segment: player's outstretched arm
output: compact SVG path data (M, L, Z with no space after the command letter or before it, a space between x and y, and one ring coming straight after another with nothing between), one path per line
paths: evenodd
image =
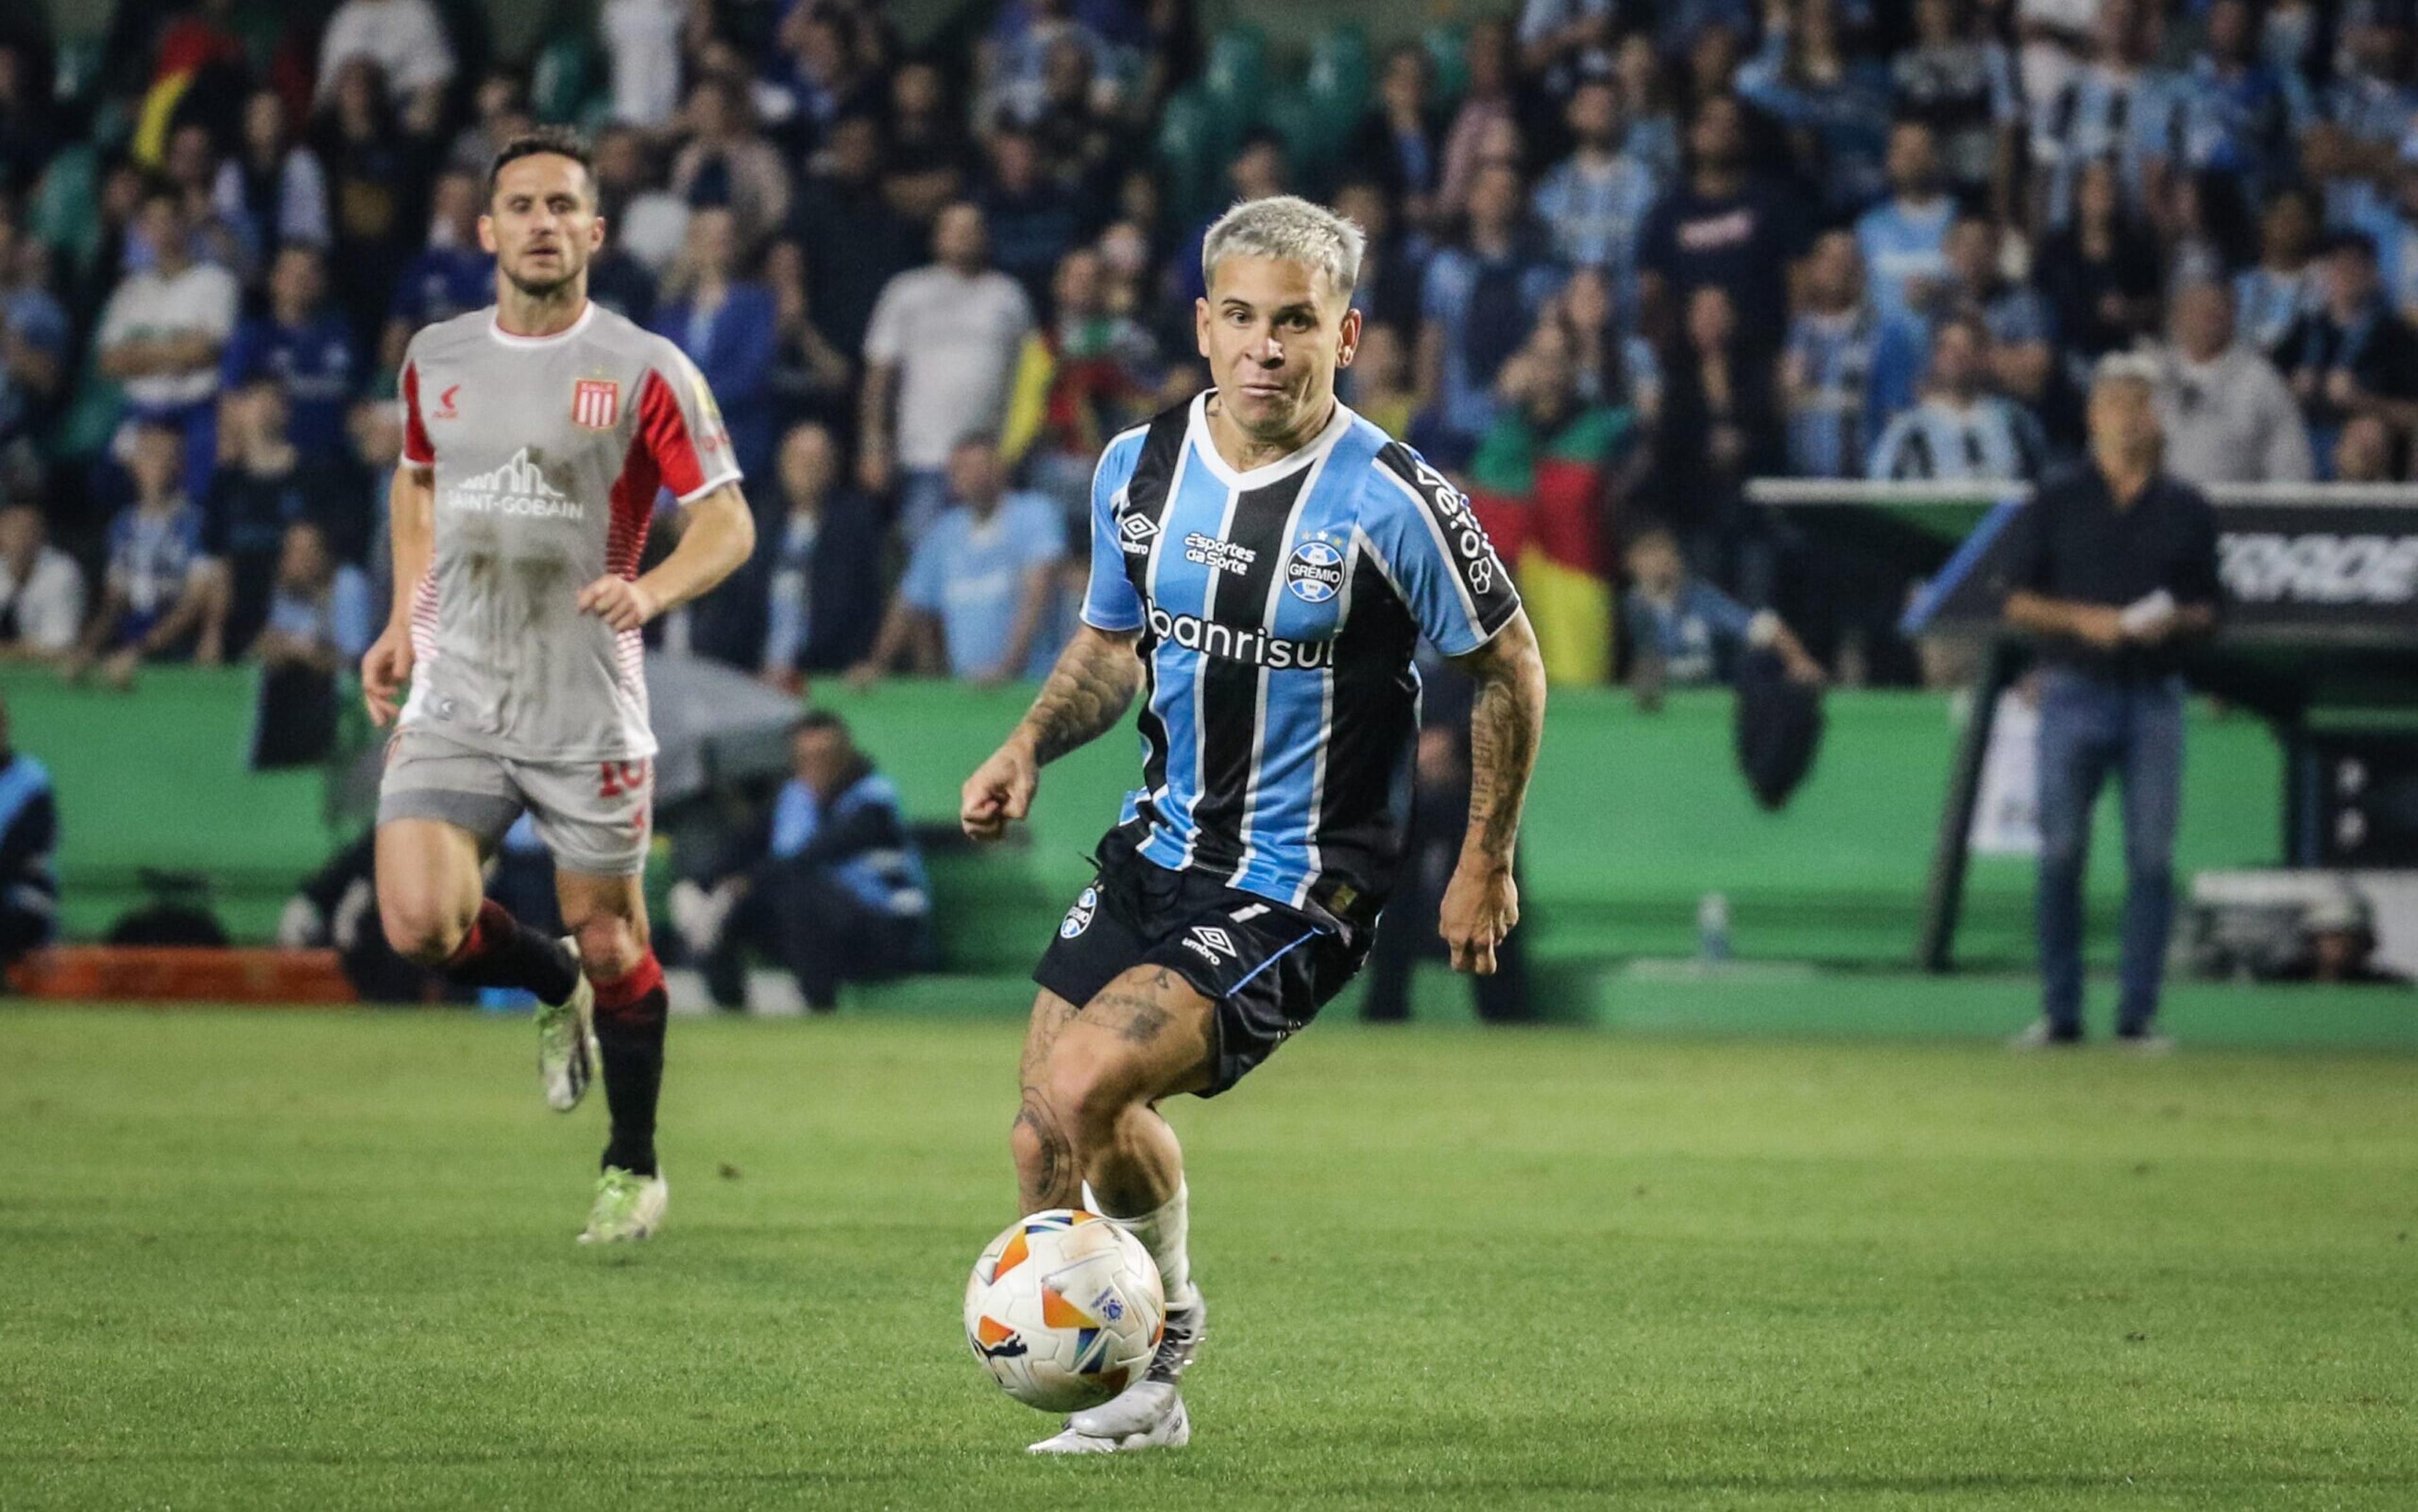
M361 679L364 700L374 725L383 728L396 718L401 692L412 676L416 658L410 631L416 591L432 561L434 540L434 468L405 464L396 468L390 493L390 530L393 573L390 614L388 624L362 659Z
M708 593L747 560L756 543L753 516L736 481L712 490L685 507L680 542L663 562L633 581L609 573L587 585L577 598L579 611L597 615L616 631L638 629L656 617Z
M1134 649L1140 632L1110 632L1082 624L1059 658L1033 704L1002 745L965 782L961 796L961 824L967 835L981 842L997 839L1010 822L1026 817L1041 767L1116 726L1140 685L1141 668Z
M1495 968L1494 951L1520 919L1513 860L1524 799L1541 737L1547 685L1540 653L1525 611L1520 611L1486 644L1454 663L1477 683L1471 719L1472 783L1468 826L1456 868L1441 903L1439 926L1455 970L1491 975Z

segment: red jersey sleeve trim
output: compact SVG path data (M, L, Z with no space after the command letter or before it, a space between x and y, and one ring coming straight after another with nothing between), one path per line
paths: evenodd
M706 474L698 450L679 402L659 372L650 370L642 380L638 409L638 435L657 468L662 483L684 502L706 486Z
M403 461L416 466L434 466L435 452L421 414L416 364L406 363L400 377L400 388L404 412L405 431L402 449Z

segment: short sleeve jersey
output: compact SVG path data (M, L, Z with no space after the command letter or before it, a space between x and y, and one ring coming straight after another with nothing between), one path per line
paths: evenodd
M1413 656L1422 636L1449 657L1477 650L1515 617L1521 600L1462 494L1411 450L1339 404L1325 431L1290 457L1238 473L1214 449L1202 395L1111 441L1094 475L1090 580L1081 617L1098 630L1139 631L1147 702L1140 715L1144 785L1128 796L1123 814L1144 857L1166 868L1202 870L1237 888L1297 908L1310 901L1346 915L1384 900L1400 853L1420 695Z
M491 306L422 329L410 343L401 373L406 463L434 469L435 534L432 568L416 588L412 621L417 667L402 720L497 756L534 761L636 760L652 755L639 632L619 633L575 605L580 588L607 573L634 579L659 490L686 503L741 477L714 401L697 370L671 343L592 303L564 332L532 339L503 331Z

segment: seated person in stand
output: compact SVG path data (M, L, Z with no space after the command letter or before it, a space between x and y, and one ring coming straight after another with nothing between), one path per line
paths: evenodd
M1631 543L1628 556L1632 583L1623 616L1636 654L1631 677L1642 691L1668 686L1700 686L1731 680L1742 649L1769 649L1779 655L1792 679L1810 683L1824 681L1824 671L1772 610L1750 611L1712 584L1690 573L1673 534L1658 527L1645 531Z
M744 996L740 946L752 945L792 973L810 1010L832 1012L840 982L895 976L914 969L926 953L929 901L922 862L905 823L895 788L854 745L844 721L828 710L811 710L797 720L792 735L793 774L757 821L732 840L705 874L676 883L669 899L674 925L704 969L717 1003L736 1007Z

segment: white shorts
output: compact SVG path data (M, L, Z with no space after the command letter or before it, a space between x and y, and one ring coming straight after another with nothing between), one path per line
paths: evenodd
M418 726L398 731L390 741L380 789L377 823L416 817L439 820L470 832L485 851L493 848L525 810L532 816L537 832L560 869L585 875L618 878L642 872L650 841L652 770L650 761L528 762L485 753Z

